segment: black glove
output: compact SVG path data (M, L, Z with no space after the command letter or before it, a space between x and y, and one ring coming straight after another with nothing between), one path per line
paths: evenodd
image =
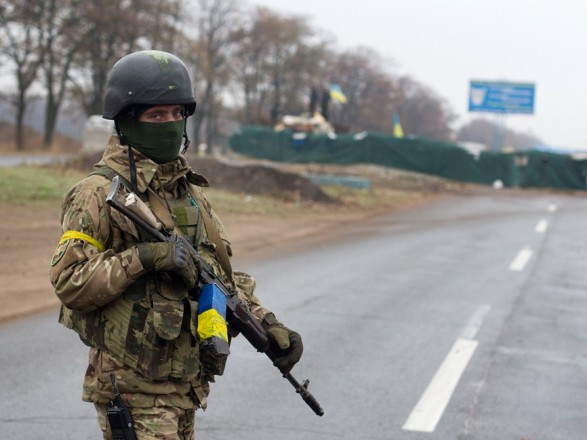
M273 313L268 313L264 319L262 325L268 333L270 344L270 350L277 356L274 360L274 365L284 374L289 373L293 367L301 358L303 350L302 338L298 333L289 329L277 320Z
M168 243L164 242L158 243L141 243L137 246L140 260L143 266L147 270L172 272L180 277L188 289L192 288L196 283L198 275L197 269L193 259L190 254L186 244L181 241L174 243Z

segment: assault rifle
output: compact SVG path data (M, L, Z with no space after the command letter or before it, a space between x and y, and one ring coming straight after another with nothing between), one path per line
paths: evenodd
M279 356L271 350L267 332L238 297L235 289L227 286L216 276L212 269L201 256L193 245L182 236L176 235L166 230L152 212L134 192L130 192L124 197L120 192L122 184L120 176L115 176L112 180L112 184L106 202L113 208L123 214L157 241L174 243L182 241L189 250L199 270L198 288L208 284L214 284L226 295L227 303L227 320L230 326L241 333L257 351L265 353L272 362ZM308 391L309 380L305 380L301 385L289 372L282 376L287 379L306 403L317 415L322 416L324 412L320 405L312 394Z

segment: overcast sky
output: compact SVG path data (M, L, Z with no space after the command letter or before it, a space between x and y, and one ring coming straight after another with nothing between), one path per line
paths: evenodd
M494 120L493 113L468 113L469 80L510 81L536 84L535 115L508 115L505 122L508 128L537 135L548 145L565 148L587 150L587 115L585 109L587 98L587 0L342 0L336 1L304 0L250 0L251 4L264 5L284 14L304 15L310 18L312 27L335 35L340 50L364 46L370 47L395 62L395 72L407 74L429 87L446 100L459 118L455 126L459 126L473 117L484 117Z

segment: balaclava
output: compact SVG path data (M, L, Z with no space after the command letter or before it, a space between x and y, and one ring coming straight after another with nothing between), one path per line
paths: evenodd
M185 133L186 125L186 119L159 123L145 122L139 121L140 115L149 107L139 106L135 106L130 112L116 119L116 124L121 136L121 143L131 146L155 162L159 164L170 162L174 160L179 156L182 145L182 138L187 138Z

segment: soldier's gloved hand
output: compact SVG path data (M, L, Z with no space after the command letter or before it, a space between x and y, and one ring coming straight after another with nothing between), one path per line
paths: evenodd
M270 350L278 356L274 361L274 365L284 374L289 373L293 367L301 358L303 350L303 346L301 336L296 332L289 329L277 320L273 313L269 313L265 317L262 324L268 334L270 342Z
M138 246L139 258L144 268L151 271L166 271L175 273L180 277L188 289L193 287L197 280L198 274L196 266L193 259L190 254L186 245L183 242L179 241L175 243L140 243Z

